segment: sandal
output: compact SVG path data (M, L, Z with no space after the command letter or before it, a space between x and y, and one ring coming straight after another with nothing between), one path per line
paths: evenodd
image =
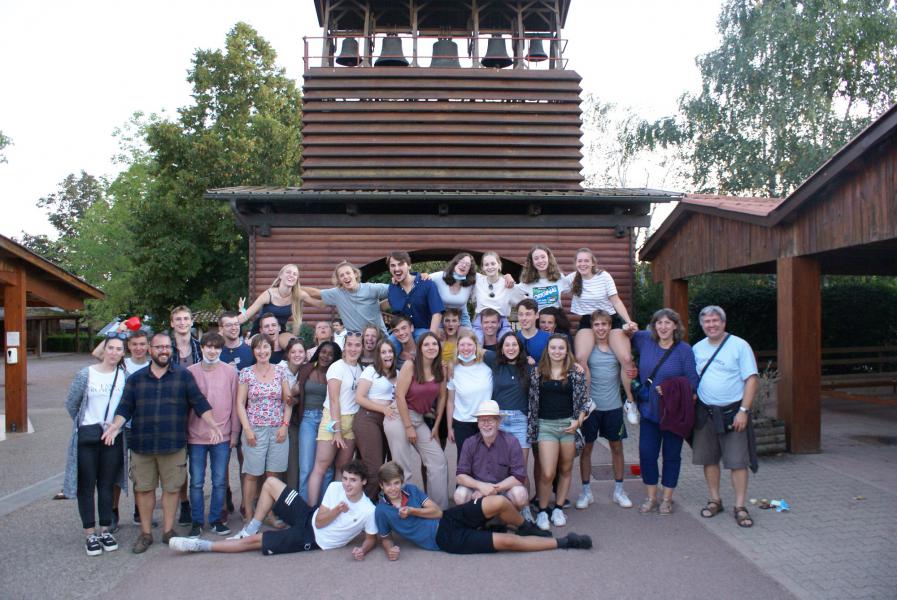
M753 521L746 507L742 506L740 507L734 507L733 512L736 522L739 527L748 528L753 526Z
M723 504L721 499L716 500L712 499L708 499L707 503L704 508L702 508L700 513L703 518L711 518L715 516L724 510Z
M650 497L645 499L639 508L639 512L642 514L646 514L652 512L657 508L658 504L656 499Z
M666 516L670 516L673 512L673 500L663 499L660 504L658 511L659 515Z

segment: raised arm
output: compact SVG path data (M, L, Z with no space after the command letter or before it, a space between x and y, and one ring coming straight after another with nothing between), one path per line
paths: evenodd
M258 313L258 312L265 303L265 296L269 293L267 290L258 296L248 309L241 311L237 318L241 325L245 323ZM242 305L242 297L241 299L240 305Z

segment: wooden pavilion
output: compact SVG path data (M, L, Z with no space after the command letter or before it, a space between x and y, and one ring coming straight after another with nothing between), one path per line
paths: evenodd
M565 271L571 269L576 248L589 246L616 281L624 302L631 303L634 267L633 228L648 226L650 204L678 199L681 194L641 189L584 189L582 176L580 75L567 68L561 31L569 10L569 0L470 0L407 0L315 0L322 37L305 40L302 185L298 188L245 187L209 190L207 198L228 202L250 240L250 285L256 294L270 284L283 264L295 261L300 267L302 284L329 287L332 269L339 260L349 259L367 276L385 271L384 255L395 248L409 251L413 260L447 259L463 249L478 257L486 250L498 251L512 274L535 242L550 245ZM325 318L325 312L309 309L306 319Z
M821 413L821 335L820 278L822 274L897 276L897 104L844 146L785 199L691 196L684 198L640 251L640 259L651 262L655 280L664 283L664 304L688 315L688 277L712 272L777 274L778 315L778 411L785 424L791 452L816 452L820 451Z
M0 236L0 284L3 290L3 299L5 334L5 431L10 432L27 432L27 342L26 307L42 307L55 306L70 311L83 309L85 299L103 299L102 292L54 264L4 236Z

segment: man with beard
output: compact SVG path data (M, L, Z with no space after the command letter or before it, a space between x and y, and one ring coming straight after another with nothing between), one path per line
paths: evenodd
M219 331L225 340L225 344L222 350L220 358L221 362L232 364L239 370L246 368L254 364L255 360L252 352L248 344L243 341L241 334L241 330L238 313L229 311L221 314L218 320Z
M209 428L209 439L204 443L215 444L222 442L222 434L213 417L211 407L199 389L192 375L185 369L171 364L172 338L166 333L157 333L151 338L150 351L151 365L128 377L114 421L103 434L103 442L112 446L125 421L131 420L132 425L129 440L131 455L130 473L135 487L136 501L141 518L141 533L133 547L134 553L144 553L153 542L150 526L152 513L155 507L155 490L161 480L163 513L163 543L167 543L173 536L173 525L181 488L187 479L186 441L189 409L193 409Z

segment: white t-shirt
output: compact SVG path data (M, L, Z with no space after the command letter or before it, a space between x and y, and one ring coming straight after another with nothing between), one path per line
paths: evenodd
M453 375L446 388L454 391L454 406L452 418L464 422L477 422L474 414L482 402L492 399L493 383L492 369L481 361L470 365L456 364L453 370Z
M613 278L607 271L601 271L590 278L582 280L582 292L580 296L572 295L571 310L576 315L589 315L596 310L601 309L613 316L617 312L610 300L610 296L618 294ZM570 273L563 278L567 281L568 288L571 287L576 273Z
M80 425L87 425L100 424L104 422L112 422L124 388L126 376L124 372L116 369L109 373L102 373L93 366L88 369L87 400L87 405ZM113 382L115 382L115 389L112 390ZM116 381L116 372L118 376Z
M518 283L517 288L522 290L537 303L539 311L547 307L552 307L561 308L561 294L569 290L570 284L568 279L564 277L555 281L550 281L546 278L541 278L537 281L532 283Z
M430 275L430 279L435 284L441 299L446 308L457 308L466 313L467 311L467 304L470 299L474 286L460 286L458 293L453 293L450 286L444 280L445 275L444 272L438 272Z
M125 365L125 369L128 376L132 375L141 369L145 368L149 366L151 361L148 357L144 363L139 364L134 362L131 357L126 357L124 360Z
M368 497L363 494L359 500L353 503L349 500L341 482L333 482L328 486L320 505L331 509L344 501L349 508L347 512L341 513L330 523L325 528L318 528L315 524L317 510L312 519L312 524L317 545L324 550L339 548L345 546L363 531L368 534L376 535L378 531L375 520L375 506Z
M473 296L476 302L475 314L479 315L485 308L492 308L505 317L509 316L512 308L527 296L525 291L516 286L509 288L505 285L505 280L501 277L495 282L490 284L486 275L477 273Z
M360 378L372 382L368 394L369 399L383 405L390 405L394 399L395 384L385 377L377 373L372 364L365 368L360 377Z
M353 367L341 359L330 366L327 371L326 378L328 385L331 380L339 380L341 383L339 395L340 411L341 416L352 415L358 412L359 406L355 399L355 393L357 388L358 380L363 370L361 366L357 364ZM330 397L329 385L323 408L325 418L329 419Z
M729 338L707 369L699 384L697 392L702 402L709 405L723 406L742 400L746 380L758 372L753 351L748 343L742 338L729 334ZM696 369L698 376L719 346L712 346L708 339L704 338L692 347L695 357Z

